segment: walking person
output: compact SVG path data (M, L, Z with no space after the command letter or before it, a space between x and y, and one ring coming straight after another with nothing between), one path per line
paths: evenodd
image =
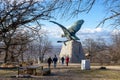
M64 57L61 58L62 66L64 63L64 59L65 61Z
M69 57L67 55L66 60L66 65L68 66L69 61Z
M52 61L51 57L49 57L47 61L48 63L48 67L50 70L50 68Z
M56 68L57 63L58 59L56 56L56 54L53 59L54 68Z

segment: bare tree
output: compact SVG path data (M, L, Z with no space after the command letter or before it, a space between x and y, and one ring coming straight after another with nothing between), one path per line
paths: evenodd
M17 28L19 28L23 26L25 26L25 27L29 25L29 27L32 22L36 22L37 24L39 23L35 20L42 19L42 20L50 18L49 13L50 15L50 11L51 11L56 8L52 8L56 5L51 4L47 5L43 5L44 3L45 2L41 2L32 0L23 0L19 2L18 0L18 2L15 0L1 0L0 3L1 4L0 7L0 34L1 40L4 44L4 47L1 48L5 50L5 57L4 61L5 63L10 60L8 60L9 54L9 49L12 44L13 46L14 45L13 43L11 44L12 40L12 38L16 33Z
M27 34L29 33L22 32L24 33L22 33L20 32L24 30L17 30L17 32L15 32L15 33L12 37L8 38L11 39L10 43L6 46L8 46L8 50L7 51L5 50L3 51L8 53L7 56L7 62L10 61L8 62L13 62L19 59L18 58L20 55L22 57L23 54L27 49L26 43L27 44L32 41L30 40L31 36ZM6 49L5 46L7 45L3 45L4 49ZM6 61L6 58L3 60ZM5 55L6 57L6 54Z
M107 56L105 55L107 55L106 52L107 54L106 49L108 48L106 44L105 45L105 41L101 38L100 38L96 40L90 39L86 39L83 43L85 48L85 52L89 54L90 56L90 58L91 62L95 62L96 61L97 62L101 62L102 64L105 60ZM103 57L100 56L105 56Z
M120 25L120 3L119 5L120 1L120 0L101 0L103 1L95 0L66 0L68 1L65 0L65 2L62 2L67 6L64 6L63 13L62 15L66 15L67 14L68 16L69 12L71 16L69 17L72 17L73 15L73 17L78 15L84 12L87 13L89 13L93 6L97 3L103 6L104 6L104 10L105 10L107 15L104 17L103 18L97 26L98 28L101 24L103 26L106 21L111 21L110 25L115 27L119 27Z
M51 52L52 48L51 42L49 41L48 41L47 37L43 37L43 39L42 37L38 43L38 48L40 61L43 62L43 61L45 54Z
M113 35L112 36L112 42L113 40L112 44L113 43L109 48L111 59L111 61L115 63L119 63L120 59L120 33L117 34Z
M83 42L84 46L84 49L85 53L88 53L86 54L90 56L90 60L93 61L95 61L93 59L95 56L97 51L96 50L96 42L92 39L87 39Z
M99 27L101 25L105 25L103 24L107 21L111 21L110 25L115 27L119 27L120 25L120 3L119 5L120 1L120 0L101 0L103 1L95 0L68 0L65 2L63 3L66 3L66 7L65 5L63 12L64 10L63 15L66 15L67 14L68 16L69 12L72 16L76 16L84 12L89 13L93 6L97 3L100 5L104 6L104 10L105 10L107 15L104 17L103 16L103 20L101 20L99 24L96 26Z
M38 60L39 57L39 61L42 62L43 62L43 61L45 54L50 53L52 49L52 44L51 43L46 36L42 36L44 37L40 37L40 41L38 40L36 41L35 39L34 41L29 43L28 45L28 49L24 55L25 55L24 58L25 60L26 58L29 62L30 58L32 60Z
M47 32L42 29L40 28L42 27L31 27L29 32L32 33L33 37L32 35L32 41L29 43L28 43L27 47L28 45L28 49L26 53L25 52L26 57L25 55L24 58L28 58L28 61L30 57L32 59L30 60L37 59L38 59L39 56L39 59L42 63L43 61L44 55L49 52L51 52L52 46L51 42L49 40L47 34Z
M118 27L120 26L120 3L119 5L120 1L120 0L103 0L103 4L101 4L105 6L104 9L105 7L106 11L108 11L108 15L99 23L97 27L100 26L100 25L105 23L106 21L111 20L111 24L110 22L111 26ZM113 22L113 23L112 24L112 22Z
M34 36L35 34L37 39L35 39L36 43L35 41L36 47L37 52L38 50L38 54L40 62L43 62L44 56L46 53L51 52L52 48L52 45L48 38L47 33L47 32L41 29L35 28L34 27L35 33L34 31Z
M69 15L69 17L73 17L78 15L84 12L87 13L89 13L93 6L97 3L100 5L104 6L104 10L105 10L107 15L104 17L103 16L103 20L101 20L99 24L96 26L99 27L101 25L105 25L103 24L107 21L111 21L110 25L115 27L119 27L120 25L120 3L119 5L120 1L120 0L101 0L103 1L95 0L57 0L62 2L60 3L64 4L61 6L61 11L60 11L62 15L62 16ZM59 11L58 12L59 14Z

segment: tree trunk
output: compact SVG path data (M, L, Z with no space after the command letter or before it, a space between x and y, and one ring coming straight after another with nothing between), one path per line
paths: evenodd
M7 63L9 58L8 55L9 57L8 52L8 50L5 51L4 63Z
M7 63L7 59L8 55L9 54L5 53L4 63Z
M14 56L10 53L8 52L8 48L6 48L5 51L4 63L11 62L15 61L14 60Z
M22 62L24 62L23 53L21 53L21 58Z
M42 57L41 55L42 59L41 61L43 64L44 54L45 53L42 53Z

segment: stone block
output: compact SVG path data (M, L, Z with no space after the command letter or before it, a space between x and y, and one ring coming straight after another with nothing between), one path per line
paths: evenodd
M37 72L37 76L43 76L51 74L51 70L48 68L44 68L43 70L39 70L39 72Z
M90 60L88 59L84 60L82 60L81 63L81 70L90 70Z
M81 42L76 41L72 40L71 41L67 41L66 43L62 45L62 48L60 54L60 58L63 57L69 56L71 64L72 63L80 63L81 61L81 60L85 59L85 55L83 51L83 49L81 43Z

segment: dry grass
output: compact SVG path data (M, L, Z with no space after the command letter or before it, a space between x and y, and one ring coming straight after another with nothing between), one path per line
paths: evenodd
M82 70L81 71L80 66L75 67L71 66L68 67L64 66L60 67L62 66L58 67L55 69L52 68L51 72L52 71L51 75L47 76L37 76L33 78L11 78L11 76L13 76L17 75L17 70L0 70L0 80L120 80L120 69L116 70L118 69L110 69L104 70L100 70L97 68L93 68L90 70Z
M4 78L12 76L17 74L17 70L0 70L0 77Z
M118 70L119 71L115 70L102 70L95 69L91 70L86 70L88 71L80 70L73 70L72 72L77 75L74 76L80 76L82 78L88 78L92 80L92 79L105 80L119 80L120 78L119 74L120 76L120 71Z

